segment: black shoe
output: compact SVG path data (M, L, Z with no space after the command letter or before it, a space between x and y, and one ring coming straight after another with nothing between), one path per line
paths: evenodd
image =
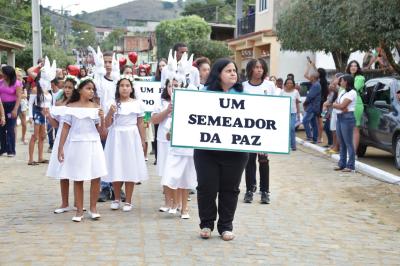
M270 202L269 193L265 192L262 192L261 195L261 203L264 204L269 204Z
M255 193L257 190L257 186L255 185L253 185L251 191L253 193Z
M155 160L153 164L153 165L157 165L157 160Z
M121 201L124 202L126 201L126 196L125 192L121 189L121 193L120 191L121 195L120 193L121 197Z
M110 194L110 189L108 188L103 188L100 192L99 199L98 197L98 202L105 202L110 199L111 193Z
M251 191L247 191L245 194L244 198L244 202L247 203L251 203L253 200L253 193Z

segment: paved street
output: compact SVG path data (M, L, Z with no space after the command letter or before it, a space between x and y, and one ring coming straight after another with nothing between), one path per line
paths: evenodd
M99 210L102 215L101 221L85 220L81 223L72 223L72 213L54 215L52 210L60 204L59 183L44 176L46 166L26 166L27 147L18 144L16 158L0 157L0 265L65 265L277 265L400 265L400 186L389 185L359 174L337 174L331 170L334 164L325 157L302 147L290 155L271 155L271 205L261 205L257 201L252 204L242 203L243 193L241 193L234 228L237 238L231 242L224 242L214 233L211 240L203 240L198 237L198 220L195 196L190 204L192 219L184 220L157 212L162 200L159 178L154 175L153 157L149 162L151 180L135 188L133 212L111 211L108 203L99 203ZM86 185L85 206L88 207L88 186ZM70 191L70 203L74 202Z

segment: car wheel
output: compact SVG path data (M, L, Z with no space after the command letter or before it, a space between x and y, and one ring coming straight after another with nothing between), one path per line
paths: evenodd
M367 149L367 146L363 144L359 144L358 148L356 152L358 157L364 157L365 154Z
M394 158L395 160L395 167L400 170L400 136L397 136L396 140L394 144L395 144L394 148L395 154L394 152L395 158Z

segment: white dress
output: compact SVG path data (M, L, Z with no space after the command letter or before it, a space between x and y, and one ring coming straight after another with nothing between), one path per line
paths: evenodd
M81 108L67 107L65 113L64 122L71 126L68 136L68 140L64 146L64 162L61 164L59 176L62 179L69 179L75 181L84 181L106 176L107 172L106 163L103 149L101 143L99 134L95 125L99 123L98 108Z
M51 109L51 116L60 123L59 124L59 125L51 154L47 171L46 176L51 177L58 179L60 179L59 174L61 165L58 159L58 148L63 127L64 122L63 119L64 115L65 117L66 106L53 106ZM64 144L67 145L67 142Z
M164 169L165 167L165 163L170 145L170 142L166 139L166 135L169 131L171 126L172 119L170 115L167 118L162 121L159 125L157 133L157 163L156 168L158 177L159 176L163 176ZM153 114L161 113L163 111L167 109L170 102L166 101L167 100L162 99L159 104L159 105L154 108Z
M167 186L173 189L195 189L197 185L197 176L194 164L193 155L193 149L180 148L170 147L168 150L167 158L166 158L164 171L161 182L162 185Z
M102 179L102 181L109 182L119 181L126 182L140 182L148 179L148 173L145 161L141 139L137 125L137 117L144 117L144 103L140 100L135 100L132 102L125 102L120 104L114 117L113 123L108 132L108 135L104 151L106 159L106 163L108 171L108 175Z

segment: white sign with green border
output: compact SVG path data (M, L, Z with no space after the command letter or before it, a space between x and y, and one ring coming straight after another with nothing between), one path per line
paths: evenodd
M291 102L290 97L256 95L240 93L227 93L207 91L179 90L174 90L173 103L171 146L176 147L202 149L268 153L289 153L290 121Z
M142 100L145 104L145 111L148 112L152 112L157 105L161 98L161 94L162 90L161 86L161 82L147 81L135 81L134 83L135 95L137 98Z

